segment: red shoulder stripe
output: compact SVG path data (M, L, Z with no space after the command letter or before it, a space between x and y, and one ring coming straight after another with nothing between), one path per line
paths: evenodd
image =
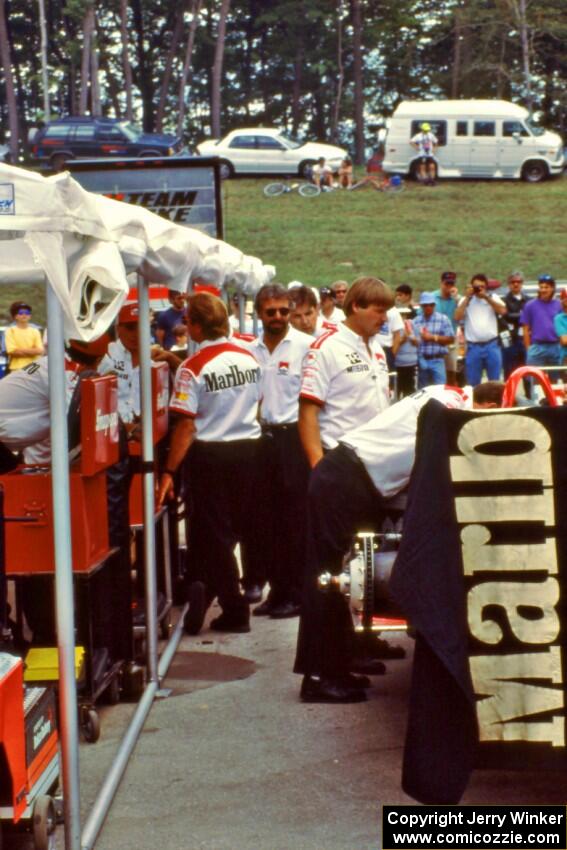
M182 363L181 368L187 368L197 377L204 367L213 359L223 353L231 352L250 357L256 361L253 354L245 349L229 342L208 346L195 354Z
M316 397L306 393L301 392L299 397L300 399L304 399L314 403L319 406L322 407L324 406L324 402Z
M310 347L312 349L319 349L323 343L337 332L338 328L332 328L327 331L318 338Z

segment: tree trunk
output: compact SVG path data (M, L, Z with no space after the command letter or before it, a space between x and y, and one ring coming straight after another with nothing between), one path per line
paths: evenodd
M216 138L220 137L221 131L221 89L222 69L224 54L227 18L230 6L230 0L221 0L221 5L219 13L219 18L212 74L211 111L211 124L212 136Z
M192 55L194 47L195 37L202 5L202 0L193 0L191 12L192 16L185 54L181 78L179 87L178 110L177 135L182 137L184 125L186 97L186 89L188 84L192 61Z
M10 150L12 161L18 162L19 134L16 97L12 72L11 59L5 12L5 0L0 0L0 57L2 66L4 70L4 77L9 128L10 132Z
M355 113L355 162L360 165L364 164L365 154L364 121L364 101L362 55L362 25L361 0L351 0L353 31L353 54L355 97L354 109Z
M292 132L294 136L297 132L301 121L301 88L304 53L304 47L301 41L298 41L294 65L294 74L292 94Z
M133 85L132 72L129 55L128 13L128 0L120 0L120 28L122 48L122 61L126 99L126 117L128 121L133 121L133 116L132 89Z
M533 98L531 82L530 57L529 39L527 21L526 0L519 0L519 21L522 51L522 60L524 73L526 92L526 103L530 116L533 111Z
M167 54L160 90L159 101L156 116L156 131L161 133L163 128L163 122L168 92L172 74L173 64L176 57L184 26L184 16L187 6L188 0L184 0L177 5L175 21L170 44Z
M461 63L461 40L462 36L461 31L461 18L460 11L458 8L455 12L454 25L454 48L451 89L451 99L457 99L459 92L460 75Z
M147 132L152 132L154 128L154 101L153 97L154 93L152 74L144 44L144 26L143 5L142 0L132 0L132 7L134 19L134 29L136 33L136 50L138 61L138 81L142 100L143 112L143 129Z
M96 33L94 33L91 42L91 114L94 116L101 116L102 112L99 77L99 62L98 47Z
M331 128L331 141L336 144L338 143L338 126L344 79L344 69L342 53L343 46L342 42L343 30L343 22L342 18L343 12L343 4L342 0L338 0L337 7L337 66L338 72L336 97L333 112Z
M85 13L83 21L83 43L81 69L81 85L79 101L79 115L84 115L87 109L89 86L89 74L91 67L91 48L95 24L95 15L93 3L89 2L85 9Z

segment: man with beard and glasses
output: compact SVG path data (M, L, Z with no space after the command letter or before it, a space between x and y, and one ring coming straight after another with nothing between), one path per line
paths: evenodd
M312 342L311 337L290 326L291 303L289 291L279 284L263 286L256 295L255 307L264 330L250 348L262 367L260 415L262 431L256 492L255 532L257 539L252 551L247 551L247 573L260 573L263 562L270 587L268 598L252 612L255 616L268 615L275 619L298 616L306 530L306 502L309 468L298 434L299 394L303 360ZM245 574L245 585L250 579Z

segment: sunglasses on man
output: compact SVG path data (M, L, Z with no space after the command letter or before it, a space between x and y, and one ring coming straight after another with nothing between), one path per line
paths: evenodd
M31 310L30 310L26 308L22 308L17 310L17 315L31 315Z
M286 307L282 307L280 308L267 308L263 311L267 317L272 318L278 314L283 317L287 317L290 312L290 308Z

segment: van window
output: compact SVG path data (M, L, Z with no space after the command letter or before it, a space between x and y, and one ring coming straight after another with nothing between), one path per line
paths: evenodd
M70 125L52 124L46 127L44 136L47 138L53 138L64 139L67 137L70 127Z
M524 137L528 137L529 133L523 124L519 121L503 121L503 130L502 135L505 137L512 137L516 133Z
M447 144L447 122L444 120L437 120L424 117L420 119L412 121L411 126L411 138L412 138L421 131L421 124L426 122L430 124L432 133L436 136L439 146L443 146Z
M456 136L468 136L468 121L457 121L456 128Z
M482 120L474 122L474 137L495 137L495 121L485 121Z

